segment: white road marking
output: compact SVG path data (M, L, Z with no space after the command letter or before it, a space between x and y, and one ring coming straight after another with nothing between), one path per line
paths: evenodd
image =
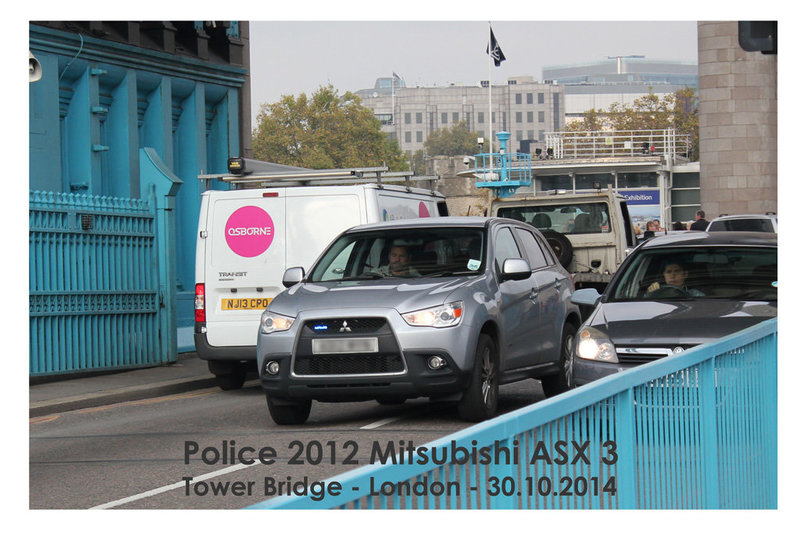
M394 422L401 419L405 418L408 414L404 414L397 416L383 419L359 428L361 429L368 430L377 428L384 425Z
M89 509L108 509L166 492L185 487L186 481L182 481L128 497L93 507ZM192 483L198 482L240 470L255 465L261 465L258 461L251 464L237 464L193 478Z

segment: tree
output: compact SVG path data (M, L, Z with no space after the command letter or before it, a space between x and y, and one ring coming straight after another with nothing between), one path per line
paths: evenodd
M439 129L431 133L424 144L426 155L431 156L443 155L447 156L472 155L476 153L478 149L477 142L477 135L469 130L466 122L462 121L449 128Z
M688 87L662 97L651 93L634 100L633 105L616 103L611 104L608 110L590 110L584 114L584 120L568 124L566 130L572 132L612 130L659 130L672 128L679 134L689 135L690 141L690 159L696 161L699 156L699 125L697 109L698 103L694 88Z
M298 96L284 95L278 103L263 104L257 119L257 126L253 133L253 154L260 160L315 169L332 168L343 168L387 165L392 171L407 170L408 164L396 141L392 141L380 130L381 124L370 110L361 105L359 97L349 91L341 95L331 85L321 87L308 98L304 92Z

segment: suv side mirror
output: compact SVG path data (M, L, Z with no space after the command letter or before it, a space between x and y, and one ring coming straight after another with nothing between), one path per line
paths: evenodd
M529 278L531 275L531 268L529 264L525 259L519 258L511 258L505 260L502 267L501 281L510 280L523 280Z
M289 288L294 285L303 281L305 277L305 272L303 267L293 267L286 270L283 277L282 281L283 287Z
M579 305L583 305L592 307L596 306L601 296L595 288L586 288L577 290L571 295L571 302Z

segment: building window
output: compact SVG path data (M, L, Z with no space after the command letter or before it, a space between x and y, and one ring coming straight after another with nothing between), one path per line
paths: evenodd
M534 112L532 111L528 111L527 114L527 122L530 123L534 122L533 120Z
M478 117L477 121L479 124L483 124L484 122L484 112L478 112Z
M518 104L522 104L522 95L521 93L517 93L515 96L515 103Z
M538 114L538 121L539 123L543 123L545 120L545 112L543 111L539 111Z
M441 123L443 124L447 124L447 113L442 113L441 116Z
M410 124L411 122L411 114L409 113L405 113L404 116L404 123L406 124Z
M416 134L416 140L419 144L420 143L423 141L423 132L421 131L417 131Z
M658 173L654 172L643 172L639 173L618 173L618 188L658 187Z
M465 118L467 129L470 130L472 126L471 121L471 113L467 112L465 114Z
M522 112L516 112L515 115L515 122L517 123L521 123L522 121Z
M405 141L406 143L410 143L412 138L411 136L411 132L410 131L406 131L408 132L405 132Z
M452 115L453 123L458 123L459 119L459 113L455 112Z
M482 130L478 130L477 132L477 136L480 138L484 138L484 131Z
M531 93L527 93L526 96L526 100L527 104L533 104L533 94Z
M423 120L422 113L416 113L416 123L418 124L422 124Z
M544 93L538 93L538 104L544 104Z
M523 139L523 134L522 130L518 130L515 132L516 136L516 140L519 141Z
M536 139L534 137L534 131L532 130L528 130L527 133L526 139L532 140Z

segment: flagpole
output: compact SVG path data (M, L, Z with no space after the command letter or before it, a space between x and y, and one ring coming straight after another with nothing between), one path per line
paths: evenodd
M493 169L493 131L492 108L492 69L493 59L490 54L489 69L489 111L488 115L489 129L489 143L490 165L490 170ZM490 36L491 34L491 23L489 22Z
M395 120L394 122L395 112L395 74L393 70L392 75L392 124L396 132Z

